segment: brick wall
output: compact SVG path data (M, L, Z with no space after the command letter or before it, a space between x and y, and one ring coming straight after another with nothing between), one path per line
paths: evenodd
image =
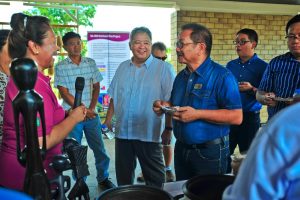
M171 42L172 46L171 61L178 73L185 66L178 64L175 50L175 43L177 40L177 36L180 31L180 27L184 24L193 22L202 24L209 28L213 36L213 45L211 55L212 59L225 66L228 61L237 58L235 47L232 42L235 38L235 33L242 28L250 28L257 31L259 38L259 42L256 51L260 58L261 58L268 62L274 57L288 51L285 36L285 28L287 21L293 16L271 15L247 14L224 13L193 11L187 11L181 10L172 14L171 19ZM261 113L261 119L263 123L267 120L267 116L266 107L264 106Z
M256 52L261 58L268 62L272 58L287 51L287 48L285 36L285 26L287 22L292 16L272 15L246 14L226 13L207 12L195 11L187 11L181 10L172 14L171 21L171 35L172 53L171 55L172 63L177 71L180 71L183 67L182 65L178 64L176 59L175 44L180 27L184 24L192 22L199 23L209 28L213 36L213 45L211 55L212 59L221 64L224 65L229 61L237 57L235 50L235 47L232 42L235 38L235 33L242 28L250 28L256 30L259 37L259 41Z

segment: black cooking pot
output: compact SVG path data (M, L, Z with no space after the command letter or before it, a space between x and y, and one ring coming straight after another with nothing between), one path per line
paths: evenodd
M222 195L224 191L227 186L233 183L235 177L230 175L205 175L203 176L197 176L190 179L183 185L183 192L185 196L192 200L220 200L222 199Z
M129 185L127 186L122 186L114 188L107 190L101 194L98 198L98 200L173 200L172 196L168 193L158 188L153 187L144 185Z

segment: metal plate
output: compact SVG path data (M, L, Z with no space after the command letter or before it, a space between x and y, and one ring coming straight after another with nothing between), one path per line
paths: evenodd
M276 101L285 102L292 102L294 99L290 97L286 98L280 97L274 97L275 102Z

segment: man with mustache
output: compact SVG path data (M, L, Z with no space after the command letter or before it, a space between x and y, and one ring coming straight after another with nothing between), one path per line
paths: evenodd
M265 72L257 92L256 96L257 100L263 104L268 106L269 119L282 109L295 102L292 97L296 90L296 89L300 89L300 68L299 64L300 58L300 15L296 15L287 22L286 29L286 33L287 45L289 50L290 51L282 55L276 57L271 60Z
M189 179L197 175L216 174L222 174L226 173L227 163L227 158L229 154L228 133L229 135L229 125L236 124L240 124L242 120L242 113L240 97L237 84L234 77L230 71L212 60L210 56L212 45L212 36L209 30L203 26L195 23L191 23L182 26L176 49L179 62L186 64L186 68L181 71L176 77L173 86L170 101L156 100L153 105L153 110L160 116L163 112L164 106L176 106L173 115L173 129L176 140L174 157L175 165L176 180L184 180Z
M226 67L232 72L235 77L238 84L242 103L243 111L243 121L241 125L232 125L230 128L229 140L230 142L230 155L233 154L235 149L238 144L239 148L239 151L245 153L248 149L254 137L260 126L260 110L263 106L255 98L257 88L259 85L262 78L264 72L267 66L266 62L259 58L255 52L258 42L258 36L255 30L246 28L240 30L236 33L236 37L233 42L235 46L237 53L239 57L229 62ZM231 160L229 155L229 159L227 172L230 173L231 171Z

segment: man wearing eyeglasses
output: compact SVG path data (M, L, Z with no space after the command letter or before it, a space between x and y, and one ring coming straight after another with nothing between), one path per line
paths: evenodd
M167 55L166 50L167 50L165 44L161 42L157 42L153 43L151 52L154 57L161 60L165 61L167 59Z
M230 128L229 141L230 151L230 155L233 154L236 147L238 144L240 153L246 153L256 133L260 126L260 110L262 106L256 99L256 90L259 85L262 78L264 72L267 66L266 62L259 58L255 52L258 42L258 36L255 30L246 28L240 30L236 33L236 37L233 42L235 46L237 54L239 57L229 62L226 67L233 73L239 86L240 95L242 103L243 111L243 121L241 125L232 125ZM231 159L229 155L229 159L227 171L229 174L231 171Z
M170 102L159 100L155 101L153 107L154 112L159 115L163 114L163 110L164 106L172 106L175 111L173 114L173 130L176 140L174 155L176 180L184 180L189 179L197 175L218 174L222 174L226 173L227 163L227 158L229 154L229 143L228 139L229 129L229 125L234 124L239 125L242 121L242 109L237 83L234 77L230 71L212 60L210 56L212 45L212 36L209 30L205 27L199 24L191 23L182 26L177 44L176 50L179 62L186 64L186 68L181 71L176 77L174 82Z
M293 98L293 94L295 93L296 89L300 89L300 27L300 15L296 15L287 22L286 29L286 36L289 52L282 55L276 57L271 60L265 72L257 92L256 96L257 100L263 104L268 106L269 119L282 109L296 102Z
M235 180L233 185L227 187L223 194L223 200L258 199L287 199L285 200L299 199L300 195L300 178L299 174L300 164L299 160L300 150L299 146L300 134L299 127L300 119L299 121L300 104L293 105L283 110L282 109L288 105L286 103L280 104L271 99L264 100L269 92L273 95L288 95L282 97L290 97L298 86L299 89L300 79L300 68L299 64L300 56L300 15L296 15L287 22L286 29L288 47L290 51L271 60L267 68L262 81L259 87L260 93L256 95L261 99L262 103L269 104L273 103L274 105L270 111L272 119L260 132L255 138L251 146ZM278 110L282 111L272 117Z
M154 100L160 98L169 100L175 75L173 68L170 64L159 59L154 58L151 54L152 40L152 35L149 29L145 27L137 27L131 31L129 45L133 55L132 59L122 62L119 66L111 83L108 92L111 98L105 122L108 127L111 127L111 120L114 113L116 120L115 160L116 176L118 185L130 185L134 183L135 170L137 163L136 159L139 160L146 185L149 185L161 188L165 180L165 167L163 161L162 144L168 143L171 138L161 138L161 134L166 130L171 129L171 120L165 122L164 117L157 117L152 110L152 105Z

